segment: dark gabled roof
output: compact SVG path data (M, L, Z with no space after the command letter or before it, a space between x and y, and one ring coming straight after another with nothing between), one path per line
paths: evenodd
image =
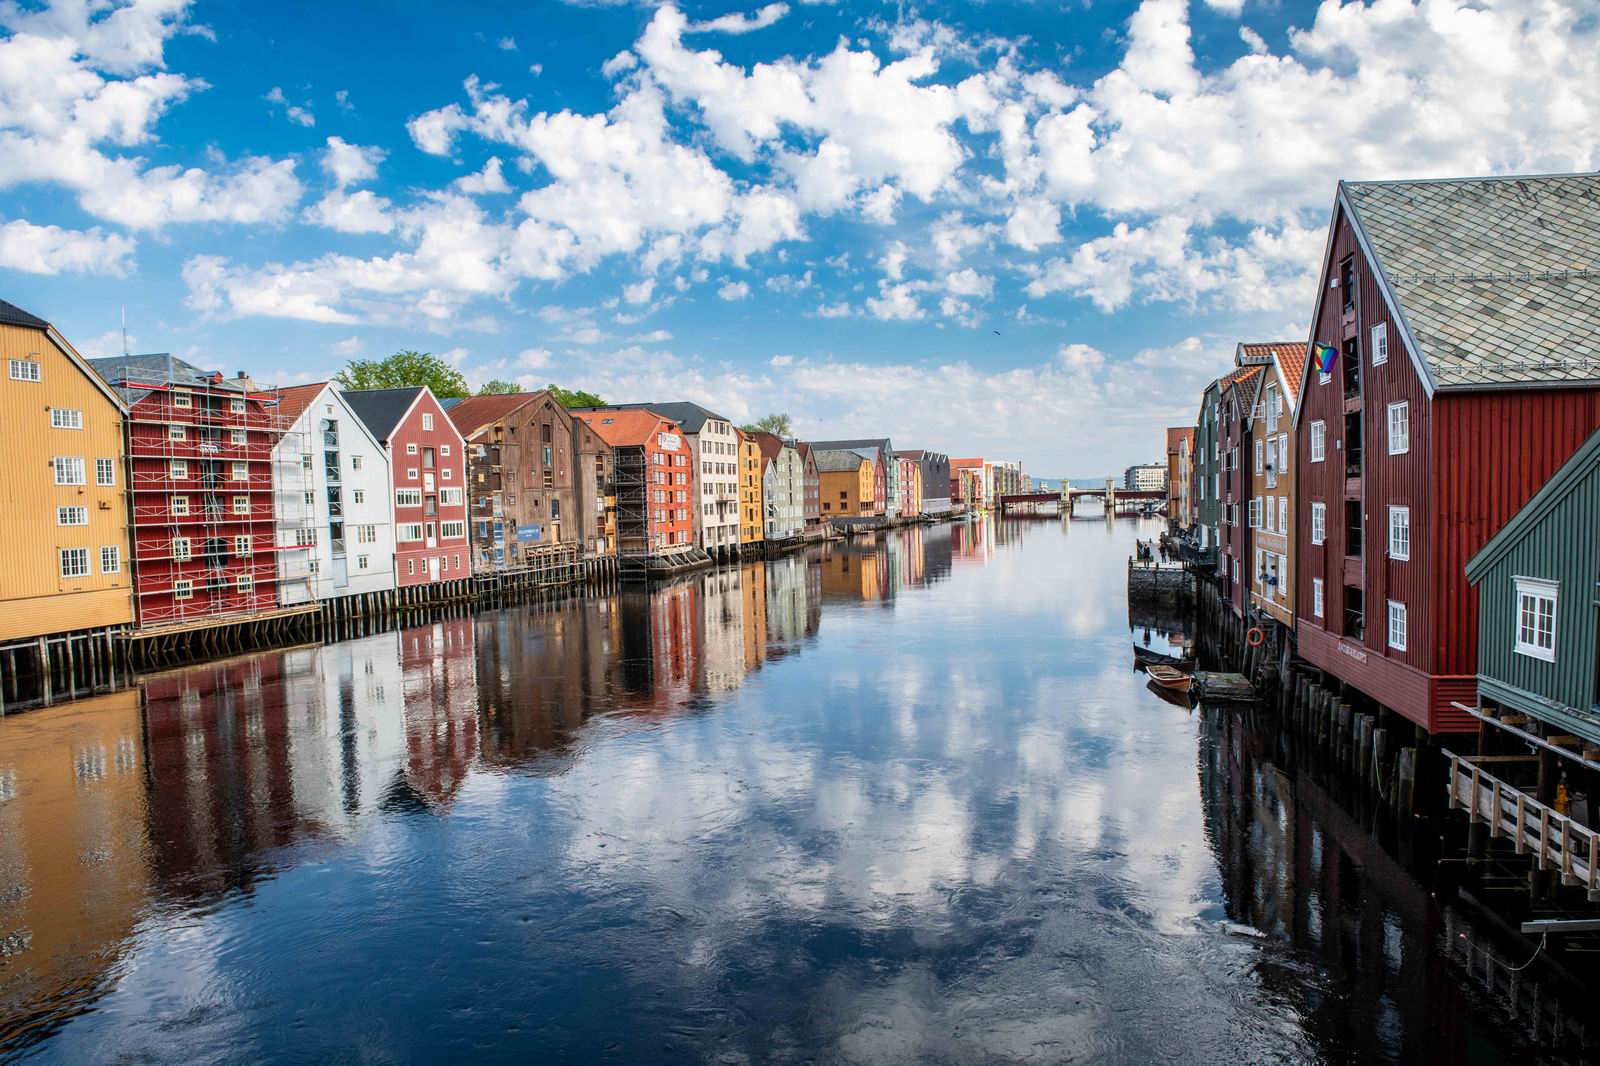
M1366 252L1407 347L1422 371L1426 388L1520 386L1600 382L1600 173L1384 182L1340 182L1339 197Z
M246 391L254 384L246 379L229 378L217 371L204 370L170 353L145 353L89 359L89 364L106 380L114 384L126 381L135 384L191 384Z
M1600 462L1600 430L1596 430L1534 495L1466 564L1465 574L1470 585L1478 584L1494 564L1522 540L1524 536L1569 495Z
M863 439L820 441L811 441L812 447L824 449L838 449L853 450L866 448L886 453L894 453L890 438L879 438L877 439Z
M820 448L813 443L813 453L818 472L859 472L862 461L871 461L866 457L852 450Z
M386 446L391 436L423 390L420 386L388 389L341 391L341 395L379 443Z
M502 419L511 413L547 394L545 390L534 392L479 395L457 399L445 408L449 417L463 437L469 437L485 426Z
M4 300L0 300L0 324L4 324L42 330L48 328L48 322Z
M675 422L687 434L699 434L707 420L731 421L722 415L690 402L664 402L660 403L629 403L605 405L604 409L611 410L627 409L652 411L666 419ZM603 408L577 408L573 410L599 410Z

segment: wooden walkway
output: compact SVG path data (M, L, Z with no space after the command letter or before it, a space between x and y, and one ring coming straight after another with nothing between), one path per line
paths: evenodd
M1541 803L1524 792L1496 778L1482 767L1499 761L1526 760L1528 756L1459 756L1444 750L1450 764L1447 784L1450 808L1467 810L1473 823L1486 823L1492 838L1510 838L1518 855L1530 855L1542 870L1559 870L1563 884L1586 887L1590 901L1600 901L1600 834Z

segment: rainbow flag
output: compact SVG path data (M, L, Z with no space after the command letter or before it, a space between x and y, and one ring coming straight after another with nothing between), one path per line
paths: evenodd
M1326 374L1331 373L1338 357L1338 352L1336 348L1328 344L1318 343L1314 345L1312 356L1314 366L1319 373Z

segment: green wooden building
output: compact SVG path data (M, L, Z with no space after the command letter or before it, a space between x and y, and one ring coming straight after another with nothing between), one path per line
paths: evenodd
M1479 692L1482 699L1519 710L1561 730L1600 745L1600 434L1598 430L1468 563L1465 576L1479 591Z

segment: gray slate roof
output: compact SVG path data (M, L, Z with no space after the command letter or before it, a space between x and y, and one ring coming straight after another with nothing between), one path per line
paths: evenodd
M813 447L813 454L819 472L857 472L863 460L869 458L854 451L839 449L817 449Z
M36 329L48 329L48 322L4 300L0 300L0 323Z
M1341 190L1397 301L1426 368L1439 388L1600 381L1600 174L1428 180L1424 181L1341 183Z
M865 439L818 441L811 442L813 447L824 449L842 449L853 450L870 449L874 451L881 451L887 454L895 454L889 438L878 439Z
M341 390L341 395L378 442L386 446L392 434L417 397L423 391L419 386L398 388L369 390Z
M732 421L723 416L691 402L666 402L662 403L631 403L609 404L602 408L573 408L574 411L584 410L595 411L611 408L653 411L665 418L677 423L688 434L699 434L707 420Z

